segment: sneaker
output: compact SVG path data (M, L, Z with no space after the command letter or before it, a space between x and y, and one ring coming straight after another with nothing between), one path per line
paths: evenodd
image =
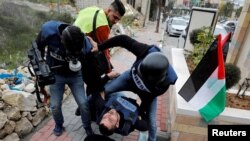
M88 137L89 136L94 134L94 133L91 127L87 127L86 126L85 131Z
M80 108L78 106L75 112L75 115L78 116L82 115L80 113Z
M64 129L64 127L63 126L55 125L55 127L53 131L53 133L55 136L59 136L63 133Z

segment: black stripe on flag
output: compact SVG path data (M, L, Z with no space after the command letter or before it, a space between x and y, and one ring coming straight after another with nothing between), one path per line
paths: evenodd
M214 42L213 42L208 50L195 69L190 76L186 82L180 90L179 93L187 102L192 99L192 98L196 93L202 86L207 80L217 67L218 65L217 40L216 38Z

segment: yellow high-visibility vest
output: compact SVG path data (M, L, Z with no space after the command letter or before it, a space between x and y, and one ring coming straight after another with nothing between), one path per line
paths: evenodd
M96 28L100 27L101 26L107 25L107 26L109 25L108 22L106 15L104 12L104 10L99 8L95 6L91 7L89 7L84 9L80 11L77 18L74 23L74 25L80 28L82 32L86 33L90 33L93 29L93 21L95 13L98 10L100 10L97 16L96 23Z

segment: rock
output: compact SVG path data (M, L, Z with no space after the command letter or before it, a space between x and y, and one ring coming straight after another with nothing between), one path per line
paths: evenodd
M24 119L23 117L20 121L16 122L15 132L20 136L18 137L22 137L26 135L32 131L33 127L33 126L29 121L28 119L24 117Z
M2 101L0 101L0 110L3 110L5 105L6 104ZM0 93L1 93L1 92L0 91Z
M33 111L37 108L35 108L36 104L36 99L34 95L32 95L29 93L21 91L8 91L3 94L2 99L8 104L12 106L19 107L20 111Z
M5 124L4 128L0 130L0 139L3 139L6 135L10 135L14 130L16 125L14 121L9 121Z
M24 91L29 92L27 93L31 93L35 91L35 87L33 83L29 83L31 84L26 85L24 89Z
M23 112L22 115L22 117L26 117L29 121L32 121L33 118L30 112Z
M23 83L16 85L12 88L14 89L22 91L25 87L25 84Z
M39 110L38 108L36 115L33 117L32 122L33 126L37 126L44 118L46 115L46 109L44 108L40 108Z
M4 69L0 69L0 74L3 73L8 73L8 71Z
M139 27L140 26L140 22L136 19L134 19L133 24L132 22L133 26L135 26Z
M22 117L26 117L27 116L29 112L22 112Z
M7 85L9 84L2 84L4 85L0 85L2 87L0 88L2 91L9 90L10 90L9 86Z
M67 96L71 94L71 93L70 89L65 89L64 94L64 95L68 95Z
M0 112L0 129L4 127L5 123L8 121L7 116L6 114L1 111Z
M19 141L20 140L17 134L16 133L12 133L12 134L5 137L3 141Z
M27 116L25 117L30 121L32 121L33 118L30 112L29 112Z
M5 80L4 79L0 79L0 85L1 85L5 84Z
M28 78L24 77L22 80L22 82L26 85L31 84L29 83L35 84L34 80L32 80Z
M22 74L27 77L30 77L31 76L28 70L28 67L20 66L17 68L17 72Z
M46 106L45 105L46 112L46 116L49 115L50 111L50 108Z
M4 111L7 115L9 120L11 120L18 121L21 117L20 111L19 108L15 107L11 107L9 108L5 108Z

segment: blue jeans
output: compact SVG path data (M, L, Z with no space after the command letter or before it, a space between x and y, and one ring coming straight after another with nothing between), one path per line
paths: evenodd
M123 72L119 77L118 77L112 80L105 85L105 93L109 98L109 95L115 92L124 91L130 91L135 93L139 95L142 101L147 99L149 96L150 94L151 96L154 94L146 92L145 92L137 88L133 81L130 70ZM148 141L156 141L156 135L157 129L156 120L157 102L157 98L156 97L152 98L151 97L149 109L147 109L150 126L149 124L149 134ZM143 98L144 96L144 100Z
M64 117L63 116L61 106L62 108L62 103L65 85L66 84L68 85L75 99L77 104L80 109L81 114L81 118L83 125L84 129L85 127L89 127L91 126L91 122L89 110L89 106L86 98L84 88L84 84L81 71L80 71L77 73L73 74L64 76L55 74L56 81L54 84L50 85L51 101L51 108L52 114L56 124L59 125L63 125L64 121Z

